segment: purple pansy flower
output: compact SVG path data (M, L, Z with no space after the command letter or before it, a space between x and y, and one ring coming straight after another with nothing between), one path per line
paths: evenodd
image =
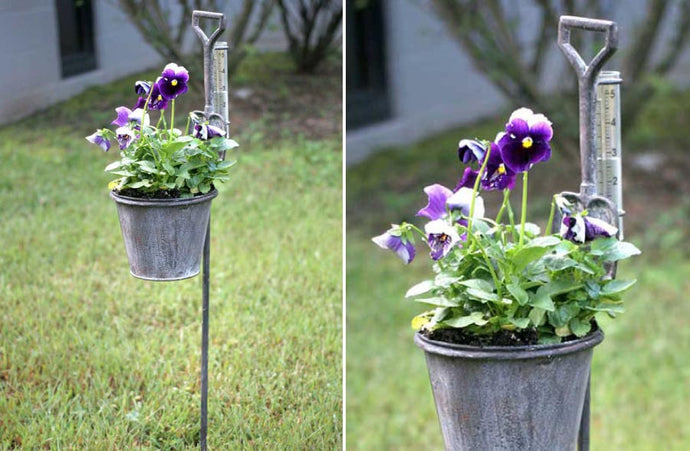
M162 95L158 84L151 84L147 82L138 82L135 89L140 96L133 110L145 108L147 98L149 98L149 91L150 93L150 97L148 107L151 110L164 110L167 106L168 100Z
M418 211L417 216L424 216L432 220L442 219L448 215L447 209L461 211L464 216L469 216L470 207L473 190L469 188L460 187L455 193L449 189L439 184L435 184L423 188L428 197L428 204L423 208ZM478 195L475 201L474 217L483 217L484 213L484 206L483 199Z
M553 135L552 123L542 114L535 114L529 108L520 108L512 113L506 126L505 132L498 135L496 141L500 150L503 161L508 168L515 173L519 173L529 170L535 163L548 160L552 154L549 143Z
M481 182L482 189L489 191L496 190L513 189L516 177L516 173L509 168L504 162L502 156L501 151L496 143L491 143L491 150Z
M194 127L193 136L196 138L204 140L210 139L214 137L221 136L225 136L225 131L218 127L205 123L195 123Z
M561 225L560 235L565 239L578 243L582 243L594 240L599 237L611 237L616 235L619 229L600 219L586 216L577 215L575 216L564 216Z
M92 134L86 137L86 140L101 147L106 153L110 149L111 144L109 140L103 137L100 130L99 130Z
M475 170L468 166L465 169L461 178L458 182L454 190L455 193L462 188L468 188L473 189L479 172L478 170Z
M456 211L460 211L463 217L469 217L470 215L471 202L474 191L470 188L461 188L446 200L446 206L451 210ZM475 200L474 211L474 218L482 218L485 213L483 198L477 195Z
M117 113L117 118L110 123L116 125L119 127L122 127L128 124L130 114L132 113L132 110L124 106L121 106L115 109Z
M460 161L464 164L468 164L474 161L479 161L483 160L486 150L483 144L477 140L463 139L459 141L458 148L458 157Z
M461 240L454 226L447 223L445 220L440 219L431 221L425 225L425 231L427 235L427 242L431 250L430 255L433 260L438 260L446 256L451 250L455 246L459 244Z
M170 62L164 69L160 77L156 83L159 86L161 94L168 100L172 100L188 91L187 83L189 79L189 74L185 67Z
M136 137L134 130L128 126L124 126L118 128L115 133L120 146L120 149L123 150L128 147L131 143Z
M447 215L446 206L446 201L454 194L451 190L439 184L435 184L423 188L428 197L428 204L417 212L417 216L424 216L432 220L440 219Z
M415 258L415 249L413 244L409 241L404 239L400 236L395 234L395 227L381 235L372 238L372 241L382 248L391 250L397 254L407 265Z

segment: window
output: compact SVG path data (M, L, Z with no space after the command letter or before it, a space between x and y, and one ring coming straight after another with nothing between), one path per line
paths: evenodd
M95 54L92 5L91 0L56 0L61 62L62 78L68 77L93 70L97 67Z
M347 0L346 7L347 29L346 56L347 69L346 77L347 103L346 125L348 129L356 128L383 120L390 116L390 107L386 79L385 35L382 0Z

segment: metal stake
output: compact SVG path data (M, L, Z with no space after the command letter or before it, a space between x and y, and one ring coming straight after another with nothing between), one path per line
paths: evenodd
M598 194L597 174L598 168L597 160L596 125L596 88L597 76L603 65L615 52L618 46L618 30L615 22L570 16L560 16L558 44L578 76L579 98L580 154L582 179L579 193L565 192L560 194L580 210L588 209L590 214L617 226L619 222L619 211L612 201ZM578 52L570 43L571 28L605 33L605 44L589 64L586 64ZM590 394L591 374L588 381L581 419L577 448L581 451L588 451L590 438ZM607 269L610 277L615 277L615 264Z
M204 115L209 119L217 115L214 106L214 88L213 55L214 43L225 29L225 14L194 10L192 16L192 27L202 42L204 62L204 77L205 99ZM200 450L207 451L207 430L208 392L208 357L209 335L209 299L210 277L210 233L211 229L209 216L209 223L207 227L203 253L202 294L202 338L201 361L201 395L200 418ZM199 26L200 17L219 21L218 27L209 38ZM222 118L224 126L227 118Z

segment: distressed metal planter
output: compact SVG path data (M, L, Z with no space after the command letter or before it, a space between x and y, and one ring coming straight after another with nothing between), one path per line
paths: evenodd
M110 195L116 202L122 234L129 261L131 274L138 278L156 281L165 281L178 280L193 277L199 273L202 252L210 215L211 200L217 196L217 191L213 190L207 194L187 199L142 199L124 196L111 192Z
M415 343L425 351L432 389L446 450L528 450L532 451L575 450L590 369L593 348L603 340L603 333L599 330L581 339L559 344L510 347L481 347L453 344L431 340L420 334L415 335Z

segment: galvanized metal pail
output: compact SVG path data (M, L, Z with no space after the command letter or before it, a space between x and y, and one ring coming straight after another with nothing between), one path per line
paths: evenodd
M111 191L110 195L116 202L121 229L129 261L131 274L138 278L156 281L168 281L189 278L198 274L203 247L210 215L211 202L217 195L217 191L213 190L207 194L186 199L144 199L122 196Z
M452 344L431 340L418 333L414 339L416 344L425 351L431 384L446 450L499 450L532 451L575 450L590 369L593 348L603 340L603 333L598 330L584 338L559 344L510 347L480 347Z

